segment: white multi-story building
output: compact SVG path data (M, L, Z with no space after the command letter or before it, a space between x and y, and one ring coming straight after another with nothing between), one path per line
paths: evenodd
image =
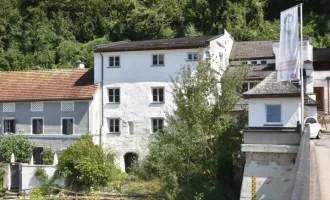
M233 40L226 30L219 35L213 36L194 36L182 38L154 40L138 41L133 42L129 41L118 42L106 45L100 45L95 47L94 62L95 73L94 78L95 83L100 83L103 97L101 104L103 108L103 121L101 142L103 147L113 151L117 156L117 161L121 169L125 170L131 165L131 161L133 157L143 158L148 151L148 145L157 132L157 129L162 128L165 123L165 113L173 111L173 105L171 89L171 76L173 76L179 71L181 67L188 64L192 66L196 66L200 54L204 57L210 56L211 66L216 69L225 69L228 64L230 54L233 43Z

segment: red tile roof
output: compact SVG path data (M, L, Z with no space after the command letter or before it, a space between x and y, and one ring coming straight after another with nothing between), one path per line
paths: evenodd
M68 100L84 100L93 99L93 96L98 86L94 84L93 78L94 74L93 69L67 69L63 70L42 70L20 71L0 71L0 102L34 101L45 101Z

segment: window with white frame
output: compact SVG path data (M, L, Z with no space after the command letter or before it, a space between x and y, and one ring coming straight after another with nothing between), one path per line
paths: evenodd
M152 55L152 65L155 66L160 65L164 65L164 54L154 54L156 55Z
M281 123L281 105L266 105L266 122L269 123Z
M65 102L61 102L61 111L74 111L74 102L72 101L69 101Z
M261 60L261 63L262 65L267 64L267 60Z
M152 127L152 133L157 133L158 131L163 129L164 123L164 119L162 118L153 118L151 119Z
M120 103L120 89L118 88L110 88L108 89L109 103Z
M15 112L15 103L4 103L3 106L3 112Z
M109 118L109 132L112 133L119 133L120 131L120 119L118 118Z
M251 65L257 65L257 61L251 61Z
M39 112L43 111L44 107L44 103L42 102L31 102L31 111L34 112Z
M15 128L16 129L15 119L13 118L9 118L7 119L3 119L3 133L14 133L16 132Z
M199 54L195 52L196 53L188 53L188 61L198 61Z
M116 67L114 68L120 67L120 57L118 56L110 56L109 59L109 67Z
M259 82L257 81L247 81L243 83L242 90L240 93L243 93L251 89L256 86Z
M44 122L43 118L32 118L32 134L43 134L44 132Z
M61 119L62 123L62 134L65 135L72 135L74 132L74 118L63 118Z
M155 103L164 103L164 88L152 88L152 102Z

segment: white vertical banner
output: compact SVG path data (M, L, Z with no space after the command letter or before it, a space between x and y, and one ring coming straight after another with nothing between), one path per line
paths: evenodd
M300 80L300 46L298 32L299 28L298 19L298 6L291 8L281 12L281 28L280 33L279 52L279 56L278 63L276 63L277 74L277 78L278 82L283 81Z

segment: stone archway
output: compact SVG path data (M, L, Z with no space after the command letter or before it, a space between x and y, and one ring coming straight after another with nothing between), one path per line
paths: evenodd
M136 162L138 159L138 155L136 153L132 152L129 152L125 154L124 157L125 167L125 171L126 173L130 173L132 171L132 167L135 161Z

